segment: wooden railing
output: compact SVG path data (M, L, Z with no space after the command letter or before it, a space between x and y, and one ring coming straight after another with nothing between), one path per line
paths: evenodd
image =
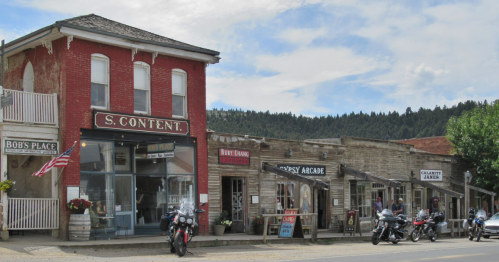
M263 243L266 244L267 238L267 236L269 217L276 217L293 216L298 217L298 216L302 217L305 216L312 216L312 221L311 230L310 235L311 233L311 241L316 243L317 239L317 225L318 227L317 220L317 213L308 213L306 214L263 214L264 220L264 222Z
M8 198L8 226L9 230L22 230L45 229L59 229L59 200L50 198Z
M0 122L10 122L29 123L58 126L58 111L57 94L47 94L33 93L7 89L3 89L3 91L5 96L12 94L14 104L3 107L0 111L4 111L0 115Z

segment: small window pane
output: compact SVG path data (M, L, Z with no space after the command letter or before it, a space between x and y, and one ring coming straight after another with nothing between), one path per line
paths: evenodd
M113 148L112 143L108 142L98 142L94 141L83 140L81 141L80 158L80 171L106 172L113 172L113 159L112 161L113 153Z
M114 228L114 219L103 220L98 217L114 217L114 206L113 175L111 174L80 174L80 198L90 201L92 205L89 211L92 226L99 226L99 224L107 223L107 227Z
M134 110L136 111L147 112L147 91L134 89Z
M185 76L184 74L174 73L172 75L172 90L173 94L182 95L182 96L185 95L185 82L184 80Z
M180 96L173 95L172 100L173 109L172 110L172 114L175 116L184 116L184 97Z
M122 146L116 143L115 148L115 169L121 171L128 171L128 173L131 169L130 152L130 147L128 146Z
M194 147L176 146L175 151L175 156L168 159L168 174L194 174Z
M91 63L91 81L92 83L96 83L107 84L107 61L100 59L98 59L92 58Z
M106 107L106 86L102 84L98 84L92 83L91 86L91 105L93 106Z
M148 81L147 70L145 67L139 66L135 66L134 69L134 88L136 89L140 89L147 90L148 88Z

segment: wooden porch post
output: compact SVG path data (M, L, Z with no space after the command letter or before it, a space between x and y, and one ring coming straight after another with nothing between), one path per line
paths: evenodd
M8 203L7 194L6 192L0 191L1 196L2 210L2 226L0 230L0 237L4 240L9 240L8 225ZM1 149L0 162L0 181L3 181L7 179L7 157L8 156L3 153L3 148ZM4 143L4 138L2 138L1 140L2 146Z

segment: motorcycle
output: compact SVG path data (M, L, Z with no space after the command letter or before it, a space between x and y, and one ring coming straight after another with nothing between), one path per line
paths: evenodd
M426 237L432 242L436 241L438 237L437 224L444 221L444 217L443 213L435 212L430 215L429 216L425 210L420 210L417 215L414 221L414 229L410 234L412 242L416 242L422 237Z
M484 230L484 223L487 219L487 215L485 211L483 210L478 210L474 216L474 219L471 221L469 229L469 240L472 241L474 240L472 239L476 239L476 242L479 242ZM471 214L470 215L468 219L469 220L470 220Z
M373 245L377 245L381 241L392 242L390 243L397 244L403 238L404 232L404 228L399 226L397 218L393 216L393 212L388 209L384 209L381 213L377 214L378 219L377 223L377 227L373 231L371 240Z
M408 220L406 215L400 214L396 217L397 221L396 230L402 230L403 232L403 236L402 240L406 240L405 237L410 233L405 228L409 227L412 223Z
M168 212L161 218L160 229L166 231L167 241L169 244L171 253L176 253L180 257L184 256L187 251L187 243L191 241L193 237L198 234L199 226L195 221L194 214L204 213L206 211L202 209L196 209L192 210L190 206L192 204L188 203L186 204L182 204L179 210ZM206 205L202 202L199 207Z

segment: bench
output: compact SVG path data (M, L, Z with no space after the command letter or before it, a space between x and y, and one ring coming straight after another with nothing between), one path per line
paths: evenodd
M272 235L274 232L277 236L278 234L279 228L279 224L270 224L269 227L269 235Z
M310 234L310 232L311 226L309 225L303 225L302 228L304 236L306 234ZM308 233L305 233L306 232Z

